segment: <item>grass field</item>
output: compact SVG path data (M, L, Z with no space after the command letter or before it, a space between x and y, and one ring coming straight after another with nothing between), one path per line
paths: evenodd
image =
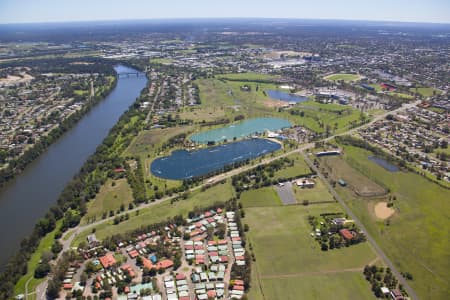
M450 243L448 237L448 213L450 209L450 203L448 199L448 190L439 186L416 174L409 172L399 172L391 173L366 158L372 153L360 148L345 146L345 155L357 161L366 171L386 185L397 198L394 202L396 213L390 220L389 225L376 219L370 209L369 202L357 197L347 189L338 187L337 191L348 203L351 208L365 225L367 229L376 240L400 271L411 273L415 279L409 283L422 299L447 299L449 294L447 275L450 264Z
M267 81L272 80L276 80L280 79L280 76L276 75L264 74L250 72L246 73L239 73L225 74L215 76L218 78L222 78L234 80L243 80L254 81L263 80Z
M25 293L25 286L27 281L30 280L28 284L28 293L32 292L45 278L39 279L34 278L34 272L39 263L43 253L46 251L50 251L52 244L53 244L55 235L57 230L56 229L44 236L40 242L38 247L29 260L27 266L27 273L19 279L14 288L14 294L16 295ZM56 223L56 228L60 227L62 223L62 219Z
M287 158L292 159L294 159L294 165L289 167L284 168L274 173L274 179L285 178L290 178L311 173L311 171L309 167L306 163L303 158L300 154L299 155L298 153L287 156Z
M89 220L95 219L100 220L104 212L108 212L111 210L115 211L119 209L122 204L128 209L128 204L133 202L132 191L126 179L120 179L115 181L108 179L94 199L89 202L87 206L88 208L86 215L83 218L81 223L84 224ZM114 186L111 184L115 182Z
M249 299L263 299L267 300L286 299L299 299L298 295L305 295L305 299L373 299L369 284L365 282L362 272L363 266L376 260L376 256L367 243L324 252L320 250L320 245L310 236L311 228L307 220L307 215L316 215L326 212L342 212L341 207L337 204L319 204L321 205L302 206L246 207L246 216L242 221L250 226L250 230L247 236L256 257L252 270L257 272L253 277ZM350 290L353 297L348 297Z
M341 80L345 82L357 81L361 79L361 76L356 74L352 74L340 73L338 74L332 74L324 77L325 80L336 81L341 81Z
M255 190L250 190L242 193L240 198L242 203L243 207L255 207L274 206L278 206L282 205L281 201L277 193L272 186L259 189Z
M360 195L364 196L368 196L381 195L385 194L385 189L381 186L370 179L353 168L344 160L340 157L323 157L320 159L333 180L337 181L342 178L347 184L351 188Z
M428 97L432 96L434 91L438 94L441 94L442 92L440 90L428 87L421 87L417 88L410 88L410 92L415 93L417 92L418 93L422 96L424 97Z
M326 201L335 201L331 195L325 185L321 180L316 179L315 182L316 183L314 188L303 188L303 189L299 187L295 184L293 184L293 191L298 203L303 203L304 200L308 200L309 203L321 202Z
M117 225L112 225L112 222L106 222L96 226L96 235L100 240L108 236L133 230L141 226L159 222L179 214L185 215L195 207L204 207L212 205L216 202L223 202L229 200L233 195L233 189L230 182L228 181L224 184L219 184L202 192L198 190L192 193L187 200L182 200L172 203L169 200L162 203L155 203L154 205L141 209L138 216L134 213L130 213L130 220L122 222ZM82 241L86 240L87 235L91 233L91 228L77 235L71 245L77 245Z

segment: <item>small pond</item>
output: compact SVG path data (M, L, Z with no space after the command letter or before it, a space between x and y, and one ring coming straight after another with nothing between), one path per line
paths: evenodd
M251 136L251 135L263 133L267 130L272 131L276 131L285 128L291 127L291 123L285 119L275 118L258 118L254 119L250 119L236 124L232 124L224 127L202 132L195 134L191 136L191 140L195 142L204 144L211 142L231 141L235 138L238 139Z
M400 170L399 167L389 162L382 158L374 156L369 156L368 159L377 164L385 169L390 172L397 172Z
M279 100L287 102L296 102L294 103L304 102L308 100L308 97L301 96L285 92L276 90L266 90L266 92L268 95L270 97L275 100Z
M280 144L270 140L255 138L232 143L189 152L185 150L179 150L172 152L170 156L162 157L155 160L151 163L150 169L152 174L159 177L167 179L180 180L200 176L222 169L224 166L249 159L253 159L263 155L277 150L281 148Z

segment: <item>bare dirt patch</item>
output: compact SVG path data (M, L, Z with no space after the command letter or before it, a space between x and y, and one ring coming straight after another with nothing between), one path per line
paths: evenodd
M287 105L287 103L283 101L277 100L264 100L264 102L263 102L266 107L274 108L283 107Z
M374 207L375 214L377 218L382 219L386 219L393 215L395 212L396 211L392 208L387 206L387 202L378 202Z

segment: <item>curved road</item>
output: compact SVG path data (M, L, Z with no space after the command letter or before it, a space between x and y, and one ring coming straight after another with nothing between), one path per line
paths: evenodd
M348 214L365 233L367 239L381 258L385 261L399 281L404 287L411 298L418 300L419 298L409 284L392 263L375 241L368 233L361 221L357 218L339 195L335 191L332 187L303 151L310 148L314 147L314 143L306 143L295 149L273 157L267 158L258 163L244 166L216 176L209 179L205 182L189 190L194 191L212 183L225 179L254 168L260 165L267 164L280 158L288 156L292 154L300 152L304 156L305 160L310 166L324 182L327 186L330 192L344 208ZM82 232L98 225L112 220L121 214L115 216L110 217L88 224L78 226L65 232L61 238L60 241L63 246L63 250L58 254L57 261L63 252L68 250L75 236ZM387 115L402 111L408 108L413 107L421 102L420 100L402 106L396 109L377 116L369 122L361 126L349 130L344 133L333 135L320 141L327 141L341 135L346 135L355 133L359 129L365 128L378 121L384 119ZM122 214L129 213L158 204L165 201L175 198L177 194L172 196L163 198L157 201L144 204L122 213ZM47 279L36 287L37 300L45 300L45 293L47 285ZM66 240L63 239L70 234Z

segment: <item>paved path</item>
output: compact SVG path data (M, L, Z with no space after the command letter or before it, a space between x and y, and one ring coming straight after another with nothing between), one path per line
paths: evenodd
M289 181L283 183L283 186L277 185L276 184L276 189L279 196L284 205L288 205L297 204L297 202L294 194L292 188L292 183Z
M325 184L330 192L334 197L341 205L345 210L349 217L354 220L355 224L364 232L368 242L369 242L377 253L379 257L381 257L389 268L390 268L395 276L403 286L409 295L410 299L420 299L406 280L400 273L394 265L386 255L366 229L363 224L351 210L343 199L339 196L335 190L328 181L319 170L313 163L308 156L303 153L304 158L307 163L317 174L322 180Z

